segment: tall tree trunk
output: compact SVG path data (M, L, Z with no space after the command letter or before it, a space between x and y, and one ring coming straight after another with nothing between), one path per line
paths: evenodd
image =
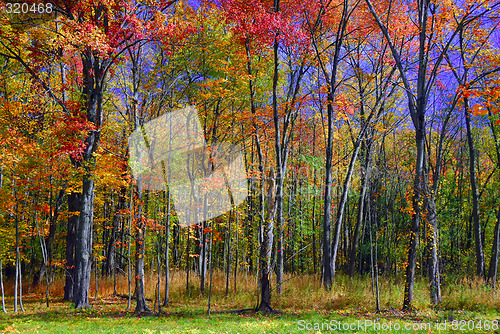
M107 245L106 259L105 270L105 275L109 277L110 276L115 274L116 270L116 251L117 235L119 227L119 223L122 216L122 212L125 208L126 187L121 187L117 206L116 211L113 217L112 226L109 237Z
M0 247L0 283L2 302L2 309L4 313L7 313L5 306L4 286L3 281L3 266L1 253L2 249L1 244ZM4 188L3 187L3 166L1 166L0 169L0 189Z
M361 151L362 155L361 159L362 163L361 172L361 183L362 187L360 197L358 202L358 206L357 219L355 228L354 233L351 244L351 248L349 254L349 270L348 272L350 277L353 277L355 269L357 248L359 243L360 230L363 223L364 217L366 198L366 194L367 190L369 175L370 153L371 145L364 140L361 145Z
M127 243L127 252L128 250L127 259L127 267L128 289L128 293L127 310L129 310L131 306L132 292L132 274L131 251L131 243L132 227L134 203L134 186L131 181L130 187L130 191L129 214L128 224Z
M169 302L169 287L170 283L169 268L169 250L170 242L169 244L170 236L170 218L171 212L170 193L168 190L167 200L164 206L164 214L166 206L165 239L165 288L163 306L167 306ZM163 192L164 200L165 202L165 192Z
M225 260L226 266L226 281L225 294L227 297L229 292L230 276L230 271L231 265L230 261L231 245L231 226L233 211L235 210L233 210L229 213L228 226L226 230L226 241L225 239L226 256Z
M349 16L349 8L350 4L349 0L343 0L341 19L337 30L334 43L334 52L330 75L327 72L326 68L323 63L317 47L317 43L313 34L313 43L315 47L317 56L320 63L323 74L328 85L327 104L327 128L325 178L323 228L323 265L322 272L323 284L326 290L330 290L332 286L334 278L334 255L332 251L331 233L332 233L331 211L332 201L332 165L334 142L334 124L336 117L333 106L334 105L337 83L337 76L338 66L340 62L342 46L344 41L345 32ZM315 27L319 26L324 10L322 10L316 20ZM340 231L340 224L337 229Z
M259 263L260 269L259 276L260 274L261 301L258 310L267 313L269 313L273 311L271 304L271 294L270 283L271 263L272 253L274 234L273 235L274 223L275 205L274 196L276 192L275 188L276 186L276 182L273 170L271 168L271 172L268 178L268 186L267 190L268 198L268 217L262 226L261 232L260 259Z
M234 282L234 293L236 293L237 283L237 274L239 262L238 260L239 252L239 212L238 208L235 208L236 212L236 229L235 227L236 233L236 244L235 255L234 274L233 280Z
M2 248L0 244L0 283L2 302L2 309L4 313L7 313L5 306L4 290L3 277L3 267L2 258L1 253L2 255ZM1 166L0 169L0 189L4 188L3 187L3 166Z
M452 34L447 37L447 43L438 53L437 57L432 56L435 61L429 62L433 43L429 37L427 27L434 24L434 15L429 15L433 7L431 0L419 1L416 9L418 16L417 24L419 29L418 67L416 85L416 90L410 83L402 59L401 54L391 37L388 29L375 10L370 0L365 0L371 13L385 38L390 49L404 86L407 96L409 110L415 131L416 152L417 150L412 206L413 210L410 231L410 241L406 271L405 288L403 306L404 311L412 308L413 295L417 249L417 243L420 226L421 212L421 202L431 194L427 193L428 187L424 186L424 182L425 136L426 129L425 117L429 93L435 82L439 67L454 39L463 25L464 21L459 22Z
M427 197L424 199L425 213L425 222L427 223L428 231L427 239L429 254L429 270L430 292L431 301L433 304L437 304L441 302L440 276L438 252L438 228L436 207L434 197L434 192L429 191L427 184L425 184ZM427 181L428 177L426 176L423 182Z
M90 306L88 293L89 291L91 275L92 230L93 218L94 188L94 179L89 173L85 173L83 177L83 185L81 199L80 215L76 230L75 265L73 292L73 302L76 308L85 308Z
M157 252L157 271L158 269L157 277L156 294L155 303L158 308L158 314L162 314L161 294L160 289L162 270L162 266L161 255L162 245L161 234L158 232L157 219L158 204L155 202L154 213L155 211L154 218L154 222L156 240ZM153 311L155 311L155 307L153 307Z
M415 275L415 271L417 256L417 245L420 228L421 210L421 201L425 196L423 184L422 180L424 176L425 137L425 113L418 113L418 120L415 131L415 137L417 152L417 156L415 169L414 188L412 203L413 212L412 216L412 220L410 228L410 243L408 251L408 257L406 271L405 287L403 307L404 310L408 310L412 308Z
M5 305L4 285L3 282L3 265L1 255L0 258L0 283L2 302L2 309L4 313L7 313Z
M104 83L108 67L111 63L112 59L105 59L101 60L97 55L89 51L81 53L82 61L83 85L82 98L85 103L83 107L86 112L87 120L95 126L95 129L89 132L85 141L85 148L83 154L83 165L85 171L83 177L81 198L80 205L80 214L75 237L75 266L73 296L73 302L76 308L81 308L90 307L88 295L90 285L91 267L92 243L93 210L94 202L94 180L93 176L95 165L95 160L94 153L98 147L100 139L101 128L103 121L103 97Z
M179 253L180 241L180 227L177 223L173 226L172 237L173 241L172 252L173 264L175 268L178 268L180 264L180 260L181 260Z
M257 150L261 180L260 184L261 188L259 200L260 209L259 210L259 241L260 245L259 258L259 281L261 293L261 301L257 308L262 311L267 312L272 311L271 302L271 295L269 278L270 268L269 269L273 239L273 224L272 220L265 221L265 211L264 186L263 182L264 178L264 159L259 136L259 128L255 118L256 110L255 102L254 98L255 94L253 84L253 79L249 79L250 104L251 108L252 122L255 132L255 139ZM252 65L248 38L245 42L245 47L247 59L247 71L250 77L252 77ZM268 193L270 204L274 195L275 189L269 189ZM270 185L269 188L275 188Z
M497 216L497 221L495 227L494 234L494 238L491 257L490 262L488 274L488 281L490 285L494 288L496 287L496 283L498 267L498 261L500 250L500 209L498 209ZM489 110L490 121L489 124L493 139L496 144L495 146L497 159L497 169L500 169L500 142L497 133L496 126L494 123L491 110Z
M497 221L495 225L494 232L494 238L489 267L487 280L489 284L494 288L496 287L496 283L498 270L498 261L500 249L500 209L498 209L497 216Z
M323 222L323 236L322 240L323 246L323 255L322 272L323 284L326 290L330 290L333 283L333 269L332 265L331 238L332 227L331 220L332 183L332 169L333 147L334 134L333 132L334 112L331 103L333 103L333 97L329 99L327 107L328 121L328 125L326 155L325 178L324 203Z
M18 204L17 191L15 183L17 183L13 180L14 195L15 205L15 238L16 242L15 253L15 280L14 303L14 312L18 313L18 294L19 280L20 276L18 264L19 256L19 229L18 208Z
M22 302L22 272L20 256L20 251L19 228L19 199L17 193L17 184L14 174L13 176L13 189L15 206L14 210L15 226L15 255L15 281L14 304L14 312L18 313L18 300L22 311L25 311Z
M331 251L331 265L332 281L334 281L336 268L336 259L338 251L338 247L341 234L341 227L343 219L344 211L345 207L347 203L349 190L350 186L350 182L352 177L360 146L361 138L364 134L362 133L365 131L361 131L359 135L360 136L354 145L354 151L352 154L348 170L343 185L342 196L338 206L336 219L335 223L335 227Z
M54 240L56 229L56 225L59 213L62 206L66 188L67 186L67 182L66 185L60 190L57 198L54 204L53 210L50 214L50 218L49 233L45 241L45 244L47 260L45 264L46 268L46 302L48 308L49 306L49 289L50 281L53 279L52 274L52 269L53 251L52 247ZM50 201L52 210L52 191L51 189ZM52 183L52 177L51 179L51 185Z
M139 179L138 186L138 190L139 194L138 199L138 206L136 218L136 235L135 240L136 250L135 263L136 261L135 272L135 287L136 307L134 313L139 314L145 312L151 312L146 304L145 295L145 285L144 281L145 277L144 272L145 242L145 227L146 229L145 221L147 218L148 212L149 192L146 190L146 197L144 207L144 213L142 209L143 208L142 199L143 199L142 192L142 185Z
M186 237L186 268L185 266L186 274L186 293L189 297L190 293L189 281L190 267L190 260L189 262L190 254L190 235L191 227L189 226L187 227L186 228L187 232Z
M369 223L369 228L370 250L370 261L372 281L372 291L375 296L376 300L376 312L380 312L380 299L379 295L378 272L378 267L377 244L377 238L378 226L375 226L375 238L373 238L373 227L375 219L373 217L371 195L369 202L367 206L367 212Z
M208 301L208 305L207 312L210 317L211 311L211 302L212 292L213 272L213 264L212 260L213 254L213 243L214 245L213 238L213 232L210 228L210 232L209 241L210 239L209 246L209 258L208 263L209 261L209 286ZM210 227L210 222L209 224L208 228L209 227Z
M206 285L207 261L207 243L205 231L206 224L205 221L199 225L197 231L198 229L199 250L199 261L200 285L200 293L204 293ZM204 204L206 207L207 201L206 196L204 196Z
M74 255L76 232L76 228L79 217L78 213L80 209L80 193L71 192L67 197L68 203L68 212L73 213L68 219L67 224L66 247L65 255L66 259L65 269L65 273L64 300L69 301L73 299L74 271Z
M274 40L273 51L273 61L274 65L273 74L272 106L273 112L274 134L275 143L276 175L276 182L275 207L276 211L275 216L277 224L278 239L277 242L277 273L276 277L278 290L281 294L282 288L284 256L283 239L283 182L285 169L284 164L283 148L281 141L281 136L280 117L278 111L278 91L277 93L279 76L279 43L276 35ZM277 13L280 11L280 0L274 0L274 12ZM286 133L283 134L285 137Z
M471 126L470 111L468 107L468 99L464 97L464 109L466 124L466 129L469 154L469 173L472 197L472 209L471 218L473 222L476 258L476 275L485 278L485 262L483 246L482 244L481 227L479 219L479 196L477 187L476 166L476 155L474 146L474 142L472 134Z
M496 287L496 283L498 268L498 264L500 249L500 209L498 209L497 216L497 221L495 227L494 234L494 238L491 257L490 262L488 274L488 281L490 285L494 288ZM497 160L497 169L500 169L500 142L497 133L496 126L493 120L491 110L489 110L489 114L490 118L489 126L495 143L495 147Z

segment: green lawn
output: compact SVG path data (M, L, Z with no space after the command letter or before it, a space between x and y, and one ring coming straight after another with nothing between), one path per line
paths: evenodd
M500 318L500 314L494 311L487 313L456 311L430 311L405 314L398 311L385 311L378 314L369 312L359 313L344 311L320 311L308 310L299 312L285 309L282 314L270 315L255 313L236 314L232 313L218 313L208 316L205 310L198 308L183 308L179 305L166 308L161 316L136 316L130 311L125 311L126 303L113 297L108 297L95 302L91 310L79 310L71 309L68 303L56 302L47 309L40 300L36 301L27 298L25 305L26 312L15 313L9 309L9 313L0 315L0 331L8 333L65 333L69 332L82 333L338 333L380 333L384 332L405 333L487 333L500 332L497 322ZM459 322L451 324L451 319Z

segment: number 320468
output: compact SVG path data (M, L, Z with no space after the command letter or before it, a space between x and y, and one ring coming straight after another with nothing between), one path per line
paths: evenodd
M6 3L6 10L5 8L7 14L25 14L29 13L38 14L42 14L46 13L49 14L53 12L53 7L52 3L34 3L30 4L26 3Z

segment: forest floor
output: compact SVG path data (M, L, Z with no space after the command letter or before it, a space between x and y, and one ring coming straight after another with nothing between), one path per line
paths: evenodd
M14 312L13 288L10 281L6 281L6 315L0 311L0 331L7 333L64 333L68 332L85 333L338 333L495 333L500 333L500 292L491 289L480 282L461 279L443 285L443 303L435 308L430 305L425 280L417 283L415 291L415 310L411 312L401 312L403 281L380 277L380 312L375 312L375 300L371 292L371 279L359 277L352 280L347 277L339 276L331 292L325 292L321 287L318 277L306 275L286 278L282 294L273 291L273 306L279 311L276 315L251 312L230 313L224 312L243 309L254 308L257 302L255 283L255 276L237 275L236 290L232 279L227 298L225 294L225 280L223 274L215 272L212 288L211 315L207 315L208 291L200 294L197 276L190 281L190 293L186 293L185 273L177 272L172 278L169 306L162 308L162 314L134 315L135 300L132 300L131 307L127 310L128 283L125 278L119 279L116 286L119 296L114 295L113 279L102 279L98 281L98 293L95 299L95 280L90 292L92 308L85 310L77 310L71 307L71 303L61 301L62 280L55 280L51 285L50 307L46 306L45 286L40 286L23 295L24 311ZM155 305L154 283L147 286L148 305L152 310ZM154 282L151 274L148 281Z

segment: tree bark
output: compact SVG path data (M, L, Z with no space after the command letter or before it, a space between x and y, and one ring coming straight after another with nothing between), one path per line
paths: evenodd
M430 295L432 304L437 304L441 302L440 275L438 251L438 228L436 207L434 197L434 192L427 189L426 192L427 196L424 200L425 212L425 222L427 223L428 231L427 239L429 252L429 269ZM424 182L428 179L428 175L426 175ZM423 185L428 188L427 184Z
M271 301L271 295L269 277L270 269L269 267L273 242L273 224L272 220L265 221L264 178L264 159L259 134L259 127L255 119L256 107L254 97L255 93L253 85L253 79L249 79L250 104L252 119L252 124L255 130L255 139L258 156L259 166L259 171L261 178L260 186L261 188L259 199L259 242L260 246L259 257L259 282L261 293L260 292L261 302L256 309L266 312L272 312ZM250 52L249 41L245 40L245 46L247 61L247 72L252 78L252 65ZM268 194L269 198L268 204L275 202L272 199L276 193L273 185L269 184Z
M258 310L267 313L273 312L271 304L271 300L270 277L272 252L274 235L273 233L274 225L275 203L274 199L276 182L273 170L271 170L268 180L268 186L267 190L268 196L268 218L262 226L261 236L260 257L260 273L261 301Z
M464 97L464 109L466 124L466 131L469 153L469 175L472 197L472 208L471 219L473 223L475 244L476 262L476 275L485 278L485 261L482 240L481 227L479 219L479 196L477 187L476 166L476 156L471 127L470 111L468 107L468 99Z
M349 255L349 270L348 272L350 277L353 277L355 269L357 248L359 243L360 230L362 225L365 218L364 213L365 211L366 195L368 184L369 174L370 156L371 144L363 141L361 145L362 160L361 175L361 183L362 187L360 197L358 202L358 206L357 219Z
M500 247L500 209L498 209L497 216L497 221L495 225L494 232L494 238L493 245L491 253L491 256L487 279L488 283L492 288L496 288L496 284L498 269L498 262Z
M343 219L344 211L345 207L347 203L349 190L350 186L350 182L354 171L355 162L356 162L360 146L361 138L364 134L362 132L358 135L360 136L354 145L354 151L352 154L348 170L343 185L342 196L338 206L334 232L331 253L331 264L332 282L334 281L336 268L336 259L338 251L338 247L341 234L341 227Z
M412 202L413 214L410 229L408 256L406 271L405 287L403 307L404 310L408 310L412 308L416 264L417 256L417 243L420 229L421 209L420 201L425 195L422 180L424 176L423 169L425 150L424 144L425 140L425 113L419 113L415 131L416 135L415 138L417 154L414 183L414 192Z
M92 236L93 213L94 193L94 181L92 177L89 173L85 173L83 177L83 185L81 197L80 215L76 230L75 261L74 281L73 290L73 302L76 308L83 308L90 307L88 294L90 285L91 271Z
M488 274L488 281L490 285L494 288L496 287L496 283L498 268L498 261L500 249L500 209L498 209L497 216L497 220L494 231L494 238L491 257L490 262ZM497 159L497 168L500 169L500 142L498 138L494 122L492 118L491 109L489 112L490 120L489 124L495 144L496 153Z
M81 196L79 221L76 229L75 252L75 269L73 293L73 302L76 308L85 308L90 306L89 302L88 293L90 284L91 268L92 242L93 213L94 197L94 186L93 171L95 164L94 152L97 150L100 140L101 127L103 122L103 95L104 85L107 69L111 63L112 59L100 59L99 56L90 51L86 51L81 53L82 61L83 85L82 97L88 121L96 127L89 132L85 141L86 146L84 150L82 164L85 171L83 177L83 183Z
M4 285L3 282L3 265L1 255L0 258L0 283L2 302L2 309L4 313L7 313L5 305Z
M73 299L74 271L74 255L76 232L76 228L79 217L77 214L74 214L68 218L67 225L66 246L65 257L66 255L65 273L65 277L64 296L63 300L70 301ZM80 208L80 194L72 192L67 196L68 204L68 211L75 213L79 212Z
M170 283L169 268L169 257L170 235L170 222L171 208L170 197L170 193L168 190L167 200L164 206L164 214L166 205L166 211L165 234L165 288L163 306L167 306L169 302L169 287ZM165 192L163 192L164 200L165 202Z
M200 279L200 292L204 293L206 285L207 261L207 243L205 231L206 224L205 221L199 225L197 229L198 230L199 244L199 257L198 259ZM207 199L205 195L204 201L204 205L206 205Z
M333 106L335 99L338 66L341 58L341 51L344 40L346 28L349 16L349 8L350 4L349 0L344 0L342 6L341 20L338 27L333 45L334 51L330 74L328 74L327 69L321 58L318 48L316 38L314 34L311 36L318 60L328 88L327 99L327 127L325 177L324 200L323 231L323 248L322 281L326 291L331 289L334 277L334 269L331 236L332 224L331 220L332 182L332 164L334 140L334 121L336 119ZM314 29L318 28L325 11L323 7L314 23Z
M143 213L142 206L142 189L141 180L138 183L138 189L139 193L137 214L136 219L136 235L135 240L136 250L135 263L136 261L135 272L135 285L136 307L134 313L139 314L145 312L151 312L151 311L146 304L145 295L145 285L144 281L145 277L144 272L145 240L145 220L147 219L148 207L148 192L146 192L145 207Z
M120 219L122 218L122 212L125 208L125 203L126 189L127 188L123 187L120 189L120 193L117 206L116 211L113 217L112 227L110 233L109 239L107 244L107 248L106 255L107 253L105 268L105 275L109 277L110 276L115 274L116 268L116 245Z

